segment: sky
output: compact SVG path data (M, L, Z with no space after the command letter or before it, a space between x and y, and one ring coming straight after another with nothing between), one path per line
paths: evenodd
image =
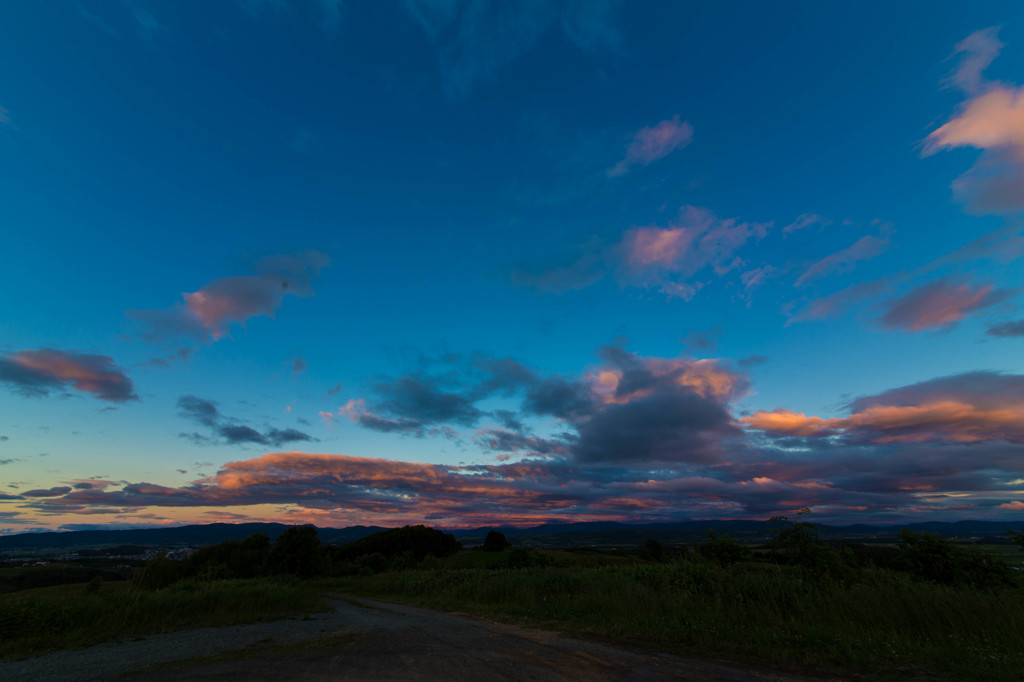
M1024 520L1024 7L1018 1L894 3L404 0L240 0L201 4L147 0L59 0L0 7L0 533L254 521L340 526L421 523L446 528L584 521L661 522L695 519L763 519L808 508L818 523L891 523L961 519Z

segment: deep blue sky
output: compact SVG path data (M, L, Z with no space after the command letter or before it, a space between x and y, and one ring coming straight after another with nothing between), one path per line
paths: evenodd
M1024 266L1024 12L1019 3L736 3L260 0L198 4L132 0L74 0L0 5L0 284L0 531L263 518L330 525L423 522L445 525L599 519L760 518L808 507L822 520L885 521L931 518L1012 518L1024 511Z

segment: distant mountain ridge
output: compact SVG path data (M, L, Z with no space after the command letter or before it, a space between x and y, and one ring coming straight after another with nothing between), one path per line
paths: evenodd
M646 536L668 542L695 542L709 530L732 535L740 539L754 539L775 533L773 527L765 521L729 520L690 521L638 524L610 522L553 523L527 528L499 526L449 530L455 537L471 542L481 540L489 529L498 529L512 540L522 544L579 546L619 544L623 546L642 544ZM39 532L0 536L0 552L126 545L161 547L210 545L229 540L241 540L255 533L263 533L274 539L290 526L277 523L213 523L187 526L130 529ZM1007 531L1024 529L1024 520L1018 523L974 520L963 520L954 522L928 522L886 525L857 524L846 526L817 524L822 538L848 538L895 535L904 527L916 532L928 532L948 536L1005 536ZM375 526L353 526L342 528L317 528L323 543L344 544L388 528Z

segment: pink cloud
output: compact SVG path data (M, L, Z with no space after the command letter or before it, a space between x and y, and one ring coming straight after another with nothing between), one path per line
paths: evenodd
M704 284L688 280L709 267L715 275L721 276L742 266L744 262L736 253L751 240L762 238L767 234L768 224L744 222L734 219L721 219L708 209L694 206L683 206L678 216L667 228L651 227L634 228L625 232L621 241L613 250L618 261L617 274L622 282L656 289L672 298L690 299Z
M678 114L670 120L664 120L653 126L645 127L636 132L626 151L624 158L606 172L609 177L620 176L639 164L645 166L666 156L673 151L687 146L692 140L693 128L688 122L680 122Z
M915 332L931 329L951 327L970 314L1001 302L1015 295L1015 291L995 289L992 285L974 286L965 283L957 284L945 278L918 287L901 297L890 302L880 321L886 328Z
M957 45L957 52L966 55L950 80L971 97L960 107L956 115L926 137L922 154L927 156L943 150L961 147L973 147L984 152L976 164L953 183L954 195L973 211L985 213L1015 212L1024 209L1024 89L983 81L982 72L997 55L1002 45L996 38L996 28L991 28L973 34Z
M60 390L70 386L76 390L93 394L98 399L114 402L123 402L138 399L131 380L108 356L62 351L44 348L37 350L24 350L0 358L0 381L8 384L20 393L27 395L47 395L52 390Z
M1009 510L1014 511L1024 511L1024 501L1015 500L1003 504L997 505L997 508Z
M182 294L185 303L168 309L144 310L129 310L126 314L144 326L142 338L148 341L167 341L182 337L216 341L227 335L234 324L244 324L252 317L264 316L273 318L287 296L305 297L314 295L312 283L322 269L329 264L329 259L323 252L306 251L293 254L286 254L268 257L254 265L255 274L222 278L211 281L196 291Z

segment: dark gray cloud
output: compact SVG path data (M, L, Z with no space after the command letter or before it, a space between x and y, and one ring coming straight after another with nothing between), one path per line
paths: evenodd
M376 383L374 388L379 398L377 405L378 409L390 415L412 419L425 423L453 423L467 426L471 426L484 414L473 405L473 399L458 393L441 390L438 386L437 380L416 375L406 375L393 379L385 379Z
M6 383L16 392L26 396L45 396L55 391L63 393L70 389L90 393L100 400L119 402L138 400L131 379L107 356L43 348L38 350L25 350L0 357L0 382Z
M942 401L952 401L969 404L988 410L999 409L1009 405L1024 403L1024 375L1015 375L989 371L974 371L925 381L889 390L876 395L857 398L849 403L848 408L855 413L877 406L915 406Z
M71 492L72 488L67 486L62 486L58 487L53 487L49 489L35 489L23 492L22 497L36 498L59 497Z
M222 443L235 445L242 444L250 444L279 446L293 442L317 442L313 436L293 428L280 429L272 427L262 432L244 423L240 420L223 415L214 402L192 395L184 395L179 398L177 404L179 415L196 423L211 429L211 435L207 436L199 433L183 433L179 435L198 444L207 445Z
M986 333L991 336L1002 337L1024 337L1024 320L1018 320L1016 321L998 323L991 326L987 329Z
M717 346L718 341L723 331L720 326L716 325L708 330L694 330L682 339L681 339L685 346L694 350L704 350L713 351Z
M186 395L179 397L177 403L179 412L182 416L205 426L214 427L221 419L221 415L215 404L211 401L205 400L193 395Z

